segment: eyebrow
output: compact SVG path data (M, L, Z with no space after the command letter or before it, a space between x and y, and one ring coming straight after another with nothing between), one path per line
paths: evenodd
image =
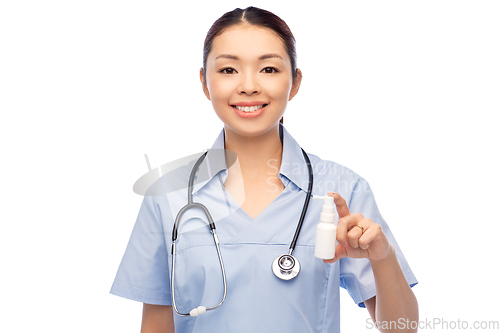
M275 53L269 53L271 54L267 54L260 56L258 60L263 60L271 58L277 58L281 59L283 58L279 55ZM236 60L238 60L240 59L236 56L228 54L222 54L218 56L214 59L216 60L219 58L224 58Z

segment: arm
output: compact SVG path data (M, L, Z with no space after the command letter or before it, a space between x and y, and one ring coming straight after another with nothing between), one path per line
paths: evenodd
M335 258L331 260L323 260L327 263L332 263L344 257L357 258L366 258L370 261L374 276L377 296L364 302L374 322L380 324L378 328L382 332L416 332L417 328L411 329L418 321L418 305L415 297L399 265L394 247L390 244L380 225L377 224L360 214L351 214L345 200L337 193L329 192L328 195L333 196L336 204L339 217L337 236L338 243L336 247Z
M149 304L143 303L143 313L142 320L141 333L173 333L175 332L173 316L173 311L172 306L156 305Z
M411 324L419 321L417 299L408 284L405 278L397 260L394 249L391 246L391 250L387 257L381 260L370 260L374 274L377 296L370 299L364 302L374 322L386 323L395 322L394 328L400 328L399 332L416 332L418 328ZM387 330L382 326L380 330L389 332L392 330ZM416 327L412 331L411 327Z

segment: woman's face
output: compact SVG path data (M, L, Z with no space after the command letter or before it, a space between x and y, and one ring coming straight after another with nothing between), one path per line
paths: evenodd
M301 73L298 69L298 78L293 83L291 63L283 42L273 30L246 24L242 24L231 27L215 38L206 63L206 84L203 84L204 93L211 102L215 111L228 129L245 136L255 136L263 134L277 126L280 119L284 114L288 101L292 99L298 91L300 85ZM200 77L203 83L202 75L200 70Z

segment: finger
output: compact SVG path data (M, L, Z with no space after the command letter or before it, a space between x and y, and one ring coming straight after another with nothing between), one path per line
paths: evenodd
M356 248L360 247L359 244L359 239L363 234L369 227L372 222L370 219L365 218L360 214L355 214L359 218L349 227L348 231L347 236L348 241L351 246L351 247Z
M340 219L338 223L337 230L337 240L342 244L346 245L348 242L348 233L352 228L354 226L360 223L360 222L364 217L360 214L352 214L354 215L349 215Z
M356 240L359 247L360 248L364 250L368 249L368 248L370 244L373 239L373 234L374 228L369 228L375 224L370 220L371 219L365 218L359 222L359 224L354 227L351 231L354 231L357 235L357 239Z
M328 192L328 196L334 197L334 201L336 206L336 209L338 213L340 218L350 215L349 209L345 200L340 194L333 192Z
M348 241L352 248L358 248L359 246L358 239L362 236L363 232L363 230L357 225L355 225L348 231L347 236Z
M374 223L370 220L368 221L371 222L368 227L360 238L358 239L359 247L366 250L370 247L371 243L379 237L380 233L380 227L379 225Z

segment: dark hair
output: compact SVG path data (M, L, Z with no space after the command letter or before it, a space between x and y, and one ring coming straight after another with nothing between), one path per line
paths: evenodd
M212 48L214 38L219 35L231 26L244 23L268 28L274 31L283 41L291 62L293 80L297 75L295 39L288 25L280 18L276 15L268 11L251 6L244 9L237 8L231 11L226 13L217 20L214 23L208 32L204 43L203 56L203 78L206 79L206 64L208 56Z

